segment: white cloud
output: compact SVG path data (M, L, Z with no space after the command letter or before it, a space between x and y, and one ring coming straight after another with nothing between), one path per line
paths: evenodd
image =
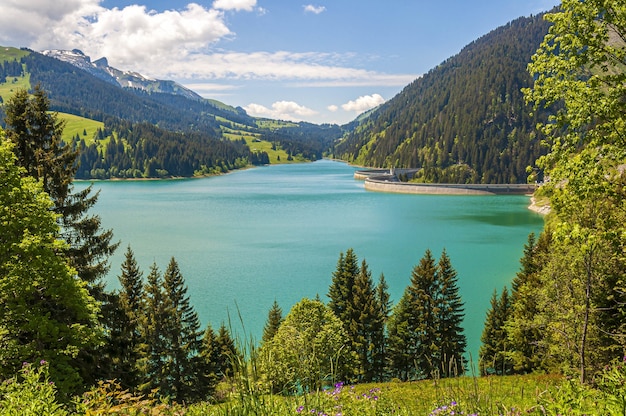
M305 12L317 14L320 14L326 10L326 7L324 6L317 6L310 4L303 6Z
M329 111L334 112L338 111L338 109L339 109L337 105L329 105L327 108Z
M349 102L341 106L344 110L349 111L353 111L357 113L361 113L368 110L373 108L385 102L385 99L381 95L377 94L373 94L359 97L355 100Z
M159 12L137 5L108 9L100 6L101 0L61 0L53 2L40 0L22 0L3 5L0 15L0 45L25 46L36 50L51 49L80 49L94 59L107 57L111 66L124 70L133 70L150 77L183 80L192 82L222 80L279 80L292 82L292 86L342 86L405 85L414 79L415 75L392 75L352 67L353 53L344 54L307 52L295 53L286 51L241 53L237 52L215 52L211 48L222 39L233 35L226 24L223 10L248 10L256 7L256 0L215 0L211 9L195 3L188 4L185 9Z
M300 121L317 114L317 112L304 106L292 101L279 101L272 104L272 108L268 108L260 104L252 103L244 107L244 108L249 115L259 117L264 117L283 120Z
M215 0L213 4L213 8L223 10L248 11L252 11L256 5L256 0Z

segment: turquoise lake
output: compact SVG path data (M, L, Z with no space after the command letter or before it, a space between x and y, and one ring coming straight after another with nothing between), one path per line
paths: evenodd
M464 325L468 342L468 350L476 360L484 319L493 291L509 284L519 268L519 260L529 233L542 230L543 218L527 209L529 198L524 196L450 196L393 194L366 192L362 182L353 179L354 167L336 161L323 160L312 163L261 167L210 178L179 180L94 182L94 189L102 191L93 212L100 215L105 228L112 228L121 245L112 259L107 285L109 289L119 288L117 277L126 247L130 245L145 276L154 262L164 271L171 257L175 257L186 280L189 296L204 326L209 323L215 328L230 319L234 332L260 339L269 308L276 299L286 315L292 305L304 297L313 298L318 294L324 302L340 252L353 248L358 257L367 261L375 281L384 272L393 302L397 302L410 280L411 271L429 247L437 260L445 247L459 276L459 285L466 312ZM78 182L76 188L83 188L87 183Z

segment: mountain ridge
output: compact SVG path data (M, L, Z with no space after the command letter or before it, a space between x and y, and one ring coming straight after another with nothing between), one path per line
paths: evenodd
M471 42L459 52L408 85L397 95L363 118L335 147L335 157L363 166L386 168L418 168L417 181L424 182L479 183L525 183L527 177L526 168L547 150L541 145L542 139L535 128L538 121L545 119L547 111L531 114L531 109L525 104L521 89L532 85L532 79L525 68L551 26L541 15L518 18Z
M42 54L71 64L90 73L98 78L110 83L119 85L123 88L138 88L149 92L166 93L181 95L190 99L201 100L204 98L193 91L172 80L166 80L152 79L134 71L123 71L109 65L107 57L102 57L94 61L80 50L76 49L70 50L51 49L42 51Z

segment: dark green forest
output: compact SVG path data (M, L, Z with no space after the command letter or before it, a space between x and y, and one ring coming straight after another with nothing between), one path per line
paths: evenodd
M76 115L104 122L105 128L94 138L76 137L72 145L81 152L77 178L81 179L185 177L226 172L233 169L269 163L268 155L263 152L252 152L244 142L227 140L223 135L223 129L238 131L242 134L253 134L261 140L269 141L289 154L307 160L321 159L337 137L343 135L343 130L335 125L320 126L308 123L274 123L272 128L260 127L256 119L247 115L243 109L231 107L207 100L192 99L174 94L148 92L140 89L123 88L104 81L73 65L29 50L20 60L7 60L0 64L0 69L5 76L0 79L9 82L11 78L29 74L31 85L46 91L50 104L50 110Z
M466 46L460 53L448 59L409 85L401 92L365 118L335 146L335 156L360 165L379 167L422 168L416 178L424 182L481 183L526 183L526 168L533 165L536 159L548 150L540 145L543 137L535 128L538 122L546 119L546 111L537 111L532 115L529 107L525 104L521 89L532 85L532 78L525 68L548 30L549 24L541 15L516 20L487 34Z

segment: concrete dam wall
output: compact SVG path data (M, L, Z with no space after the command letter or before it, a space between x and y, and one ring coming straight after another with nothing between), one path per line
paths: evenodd
M536 190L537 185L533 184L430 184L400 182L397 178L396 174L404 174L411 175L418 169L398 169L393 171L378 169L356 171L354 174L355 179L365 180L365 189L370 191L400 193L417 194L463 195L479 195L512 194L522 195L531 194Z

